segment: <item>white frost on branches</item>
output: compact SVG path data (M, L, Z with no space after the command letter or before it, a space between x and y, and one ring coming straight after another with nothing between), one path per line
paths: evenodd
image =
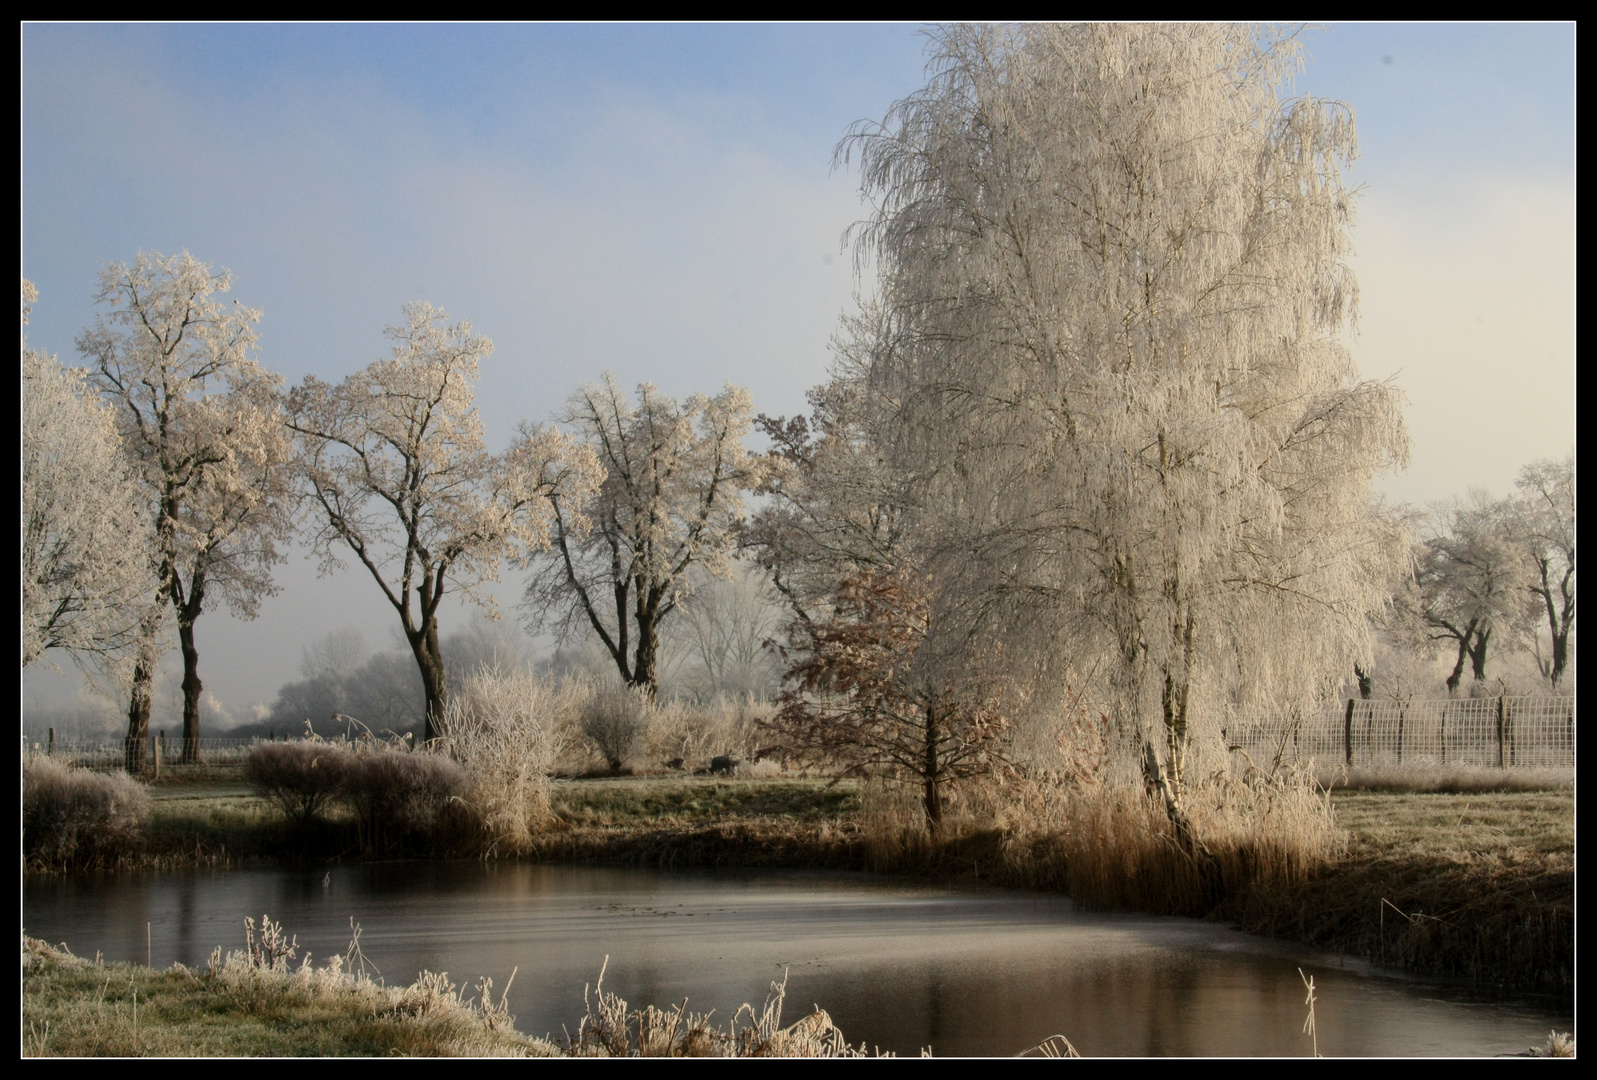
M955 643L995 634L1043 688L1073 681L1112 703L1123 735L1159 752L1177 781L1193 718L1239 703L1310 698L1369 653L1368 615L1385 606L1408 551L1403 531L1373 507L1371 476L1407 458L1399 395L1390 385L1363 381L1337 336L1353 320L1357 290L1347 263L1353 200L1339 173L1355 152L1352 111L1339 103L1281 96L1298 64L1298 42L1269 31L1231 25L1040 25L952 27L937 32L930 84L839 146L842 161L857 155L873 214L858 233L858 259L875 259L888 327L870 379L897 414L883 432L891 459L923 498L922 530Z
M405 323L387 330L395 343L391 358L377 361L335 386L309 376L290 396L291 427L298 434L300 470L317 513L312 542L326 572L340 565L339 553L351 553L365 567L398 615L421 674L426 697L427 739L435 737L447 696L436 614L447 588L492 609L493 601L480 587L496 578L503 559L522 560L548 544L552 529L546 497L558 490L581 503L598 481L593 456L558 431L524 429L505 455L489 454L472 400L480 360L491 353L493 344L464 321L450 326L444 312L422 302L405 306Z
M635 406L607 373L600 384L588 385L572 397L560 419L599 461L605 480L588 498L578 499L565 490L552 490L549 501L555 529L553 548L529 583L525 600L534 624L553 622L566 634L581 626L593 630L628 685L657 690L661 629L691 590L690 568L721 578L730 577L736 527L743 521L743 493L760 486L769 464L741 446L752 424L752 404L747 390L729 385L716 397L696 394L680 404L648 383L639 387Z
M79 656L103 656L126 647L138 623L137 602L153 590L145 524L111 411L96 400L81 372L63 367L55 357L29 348L24 335L22 347L23 385L23 503L22 526L23 602L22 666L41 660L46 649L58 648ZM36 293L31 283L23 281L23 324Z
M229 272L216 273L184 251L172 256L140 253L132 264L112 263L102 271L97 299L110 310L77 339L77 349L91 363L90 382L113 408L125 450L140 482L143 518L155 548L155 591L147 604L133 675L129 738L141 738L148 719L151 682L158 657L157 633L169 603L175 613L185 660L184 725L186 744L197 737L201 688L193 629L208 594L219 592L242 617L252 617L260 596L272 592L271 567L281 559L276 546L287 534L285 468L290 448L280 412L280 377L262 368L255 359L260 312L220 298L233 284Z

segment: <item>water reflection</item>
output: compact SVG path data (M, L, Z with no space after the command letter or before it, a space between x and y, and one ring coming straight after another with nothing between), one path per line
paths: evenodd
M1457 990L1386 976L1357 963L1290 949L1193 920L1079 913L1064 898L1035 894L950 889L858 875L786 873L709 874L469 863L389 863L316 870L248 870L29 881L23 889L27 932L106 959L144 962L147 930L154 962L202 965L216 945L240 946L243 917L270 913L319 959L346 948L352 917L363 926L362 949L390 981L410 981L419 970L447 971L460 983L488 974L500 988L516 968L508 1003L523 1031L558 1033L580 1015L583 989L610 956L605 983L635 1005L680 1002L727 1018L741 1002L761 1003L771 981L787 973L790 1020L815 1003L828 1010L848 1038L910 1054L929 1044L937 1054L1012 1054L1058 1031L1088 1055L1299 1055L1307 1052L1300 964L1317 978L1319 1046L1325 1054L1488 1054L1519 1050L1573 1024L1559 1004L1479 1000Z

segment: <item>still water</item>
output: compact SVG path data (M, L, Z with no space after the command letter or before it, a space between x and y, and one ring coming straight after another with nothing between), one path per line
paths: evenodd
M203 966L215 946L242 947L244 917L270 914L319 962L347 948L351 918L362 927L362 950L389 983L412 981L420 970L445 971L465 986L487 974L501 990L516 969L508 1000L520 1031L557 1036L583 1014L582 993L610 957L604 983L636 1006L680 1003L725 1020L745 1001L761 1006L772 982L787 976L786 1022L820 1005L851 1041L911 1055L929 1045L937 1056L1013 1054L1061 1032L1085 1055L1307 1055L1301 969L1315 978L1319 1050L1325 1055L1491 1055L1539 1045L1550 1029L1572 1030L1572 1016L1564 1003L1495 1000L1187 919L1081 912L1054 895L927 885L863 875L786 872L710 873L459 863L362 864L325 870L250 869L31 881L24 885L25 932L108 960Z

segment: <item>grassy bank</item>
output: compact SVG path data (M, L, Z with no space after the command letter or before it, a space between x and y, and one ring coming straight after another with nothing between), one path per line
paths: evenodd
M1221 888L1212 899L1185 900L1188 909L1234 922L1252 932L1294 939L1412 970L1518 989L1569 994L1573 978L1573 791L1393 792L1386 780L1332 794L1337 827L1346 833L1345 849L1324 868L1293 883ZM1069 847L1035 815L956 805L943 834L934 841L868 799L858 782L799 778L698 777L678 775L559 781L550 788L550 825L536 836L528 856L546 862L608 863L646 867L778 867L868 870L1070 892ZM249 794L238 775L216 770L195 778L170 769L152 794L143 840L117 856L115 866L148 868L284 860L323 862L358 858L357 823L336 813L308 827L290 826L269 804ZM1468 778L1471 786L1484 787L1488 778Z
M864 1048L852 1048L820 1009L784 1028L781 1023L784 986L776 985L762 1009L745 1006L724 1026L680 1008L631 1010L626 1001L603 989L603 972L592 996L584 995L586 1011L559 1042L520 1034L487 979L467 993L441 975L423 973L414 984L389 988L347 968L341 956L320 967L292 963L294 952L270 923L245 948L223 956L219 948L204 971L176 965L163 971L135 965L107 965L88 961L33 938L23 941L23 1056L291 1057L296 1056L548 1057L661 1056L801 1057L865 1056Z
M1572 791L1456 794L1349 792L1334 797L1338 822L1349 834L1348 852L1327 871L1297 887L1255 892L1233 900L1220 911L1250 931L1302 940L1394 966L1514 988L1565 994L1573 992L1574 926L1574 811Z

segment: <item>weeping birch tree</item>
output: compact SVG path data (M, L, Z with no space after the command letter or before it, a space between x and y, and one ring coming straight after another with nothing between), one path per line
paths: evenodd
M1347 263L1353 199L1340 174L1356 152L1352 111L1339 103L1283 96L1299 63L1299 42L1275 31L1227 24L957 26L934 33L930 82L875 123L858 125L837 149L840 162L857 161L872 214L857 230L856 261L874 260L889 333L869 372L874 389L896 409L883 433L889 458L922 497L920 525L949 644L991 635L1037 688L1085 686L1109 705L1127 760L1141 761L1184 842L1194 843L1181 806L1188 754L1209 719L1228 706L1310 699L1369 654L1368 616L1384 607L1408 551L1403 531L1373 508L1372 475L1404 461L1407 447L1395 388L1362 379L1338 336L1354 319L1357 290Z

